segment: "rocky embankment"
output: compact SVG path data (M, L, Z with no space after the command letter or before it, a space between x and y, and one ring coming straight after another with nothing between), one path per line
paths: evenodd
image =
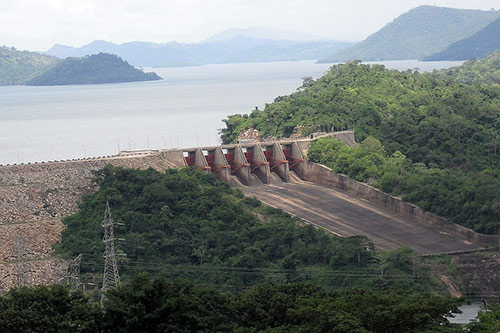
M52 256L52 246L60 241L60 234L63 227L62 218L76 212L81 195L95 191L98 187L92 182L93 172L102 168L108 164L129 168L166 170L165 169L178 167L164 152L155 155L116 157L7 166L0 166L0 290L21 284L34 285L57 281L65 272L65 262Z

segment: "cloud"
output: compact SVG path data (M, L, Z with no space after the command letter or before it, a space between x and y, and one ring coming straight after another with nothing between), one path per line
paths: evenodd
M429 3L424 0L383 0L379 1L365 0L237 0L60 0L0 0L0 43L24 49L44 50L57 43L79 46L97 39L102 39L120 43L135 40L141 40L157 42L180 41L199 41L228 28L239 28L253 26L263 26L276 29L296 31L346 40L360 40L379 29L399 15L419 5ZM431 4L446 6L483 8L498 7L497 0L434 0Z

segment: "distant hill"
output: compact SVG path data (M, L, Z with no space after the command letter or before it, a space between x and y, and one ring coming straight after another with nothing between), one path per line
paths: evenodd
M227 40L240 36L253 38L256 39L287 40L288 41L316 41L325 40L327 39L315 35L297 32L295 31L286 31L261 27L250 27L248 28L234 28L225 30L214 35L205 40L204 42L211 42Z
M22 85L29 80L40 74L59 63L61 60L54 57L33 52L23 51L19 51L14 48L9 48L4 46L0 48L0 86L7 85Z
M60 62L52 68L27 82L26 85L37 86L66 85L88 84L111 83L158 80L162 79L154 73L145 73L135 68L115 55L100 53L99 54L81 58L68 58Z
M82 47L77 48L61 45L55 45L46 53L60 58L73 57L80 57L101 52L116 54L134 66L149 67L159 67L192 66L210 64L282 61L315 60L346 48L354 44L353 42L337 41L298 41L265 39L238 35L236 36L219 36L204 42L188 44L173 42L158 44L146 42L132 42L121 44L116 44L103 41L95 41Z
M500 50L500 18L488 25L483 29L471 36L454 43L449 46L444 50L435 54L424 58L424 60L429 61L454 60L464 60L484 58L487 53Z
M496 19L500 17L500 11L486 11L458 9L428 6L420 6L400 16L380 30L361 42L347 49L337 52L330 56L320 60L320 62L342 62L357 59L365 61L390 60L419 59L431 55L444 49L451 44L469 36L479 31Z

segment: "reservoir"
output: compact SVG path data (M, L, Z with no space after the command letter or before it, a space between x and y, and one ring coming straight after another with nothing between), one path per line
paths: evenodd
M213 145L220 143L217 130L224 127L222 120L232 113L248 113L256 107L263 109L266 103L271 103L276 97L293 93L302 83L302 78L309 77L317 78L324 74L332 64L316 64L312 61L209 65L194 67L159 68L152 69L165 80L146 82L93 85L42 87L12 86L0 87L0 164L7 164L79 158L116 154L119 150L151 148L151 149ZM417 68L422 71L458 66L461 62L388 61L383 63L388 68L402 70Z

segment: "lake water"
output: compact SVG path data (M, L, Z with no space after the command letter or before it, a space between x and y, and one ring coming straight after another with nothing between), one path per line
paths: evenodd
M291 94L302 82L302 78L308 76L316 78L325 73L332 64L316 64L311 61L213 65L204 66L154 69L165 80L149 82L94 85L47 87L32 87L18 86L0 87L0 164L68 159L115 154L120 150L150 148L193 147L220 143L217 130L225 126L221 120L233 113L248 113L257 106L262 109L266 103L271 103L277 96ZM384 63L388 68L402 70L418 68L423 71L460 65L462 62L440 62L393 61Z
M456 324L467 324L471 322L478 316L478 312L479 312L481 308L481 304L480 300L474 300L469 304L464 304L458 308L463 312L461 314L457 314L454 318L449 318L449 322Z

